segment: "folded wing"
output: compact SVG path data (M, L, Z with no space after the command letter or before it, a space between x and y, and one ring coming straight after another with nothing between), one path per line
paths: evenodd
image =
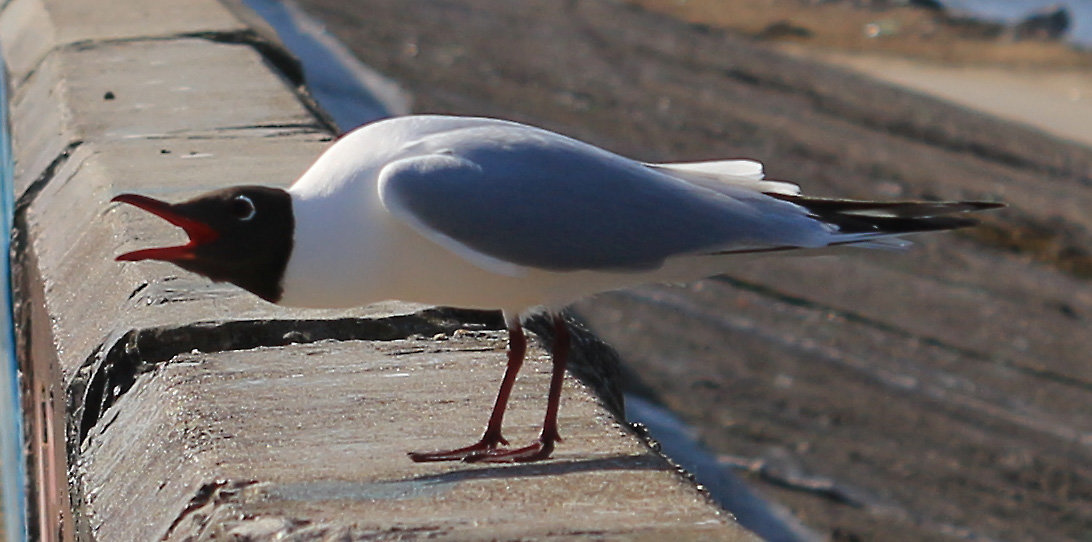
M534 129L487 126L454 131L413 143L414 154L387 165L380 174L380 196L389 211L423 235L482 266L512 275L527 267L561 271L586 269L626 271L658 268L666 258L683 255L782 246L818 247L827 244L832 228L812 218L798 205L767 196L742 181L733 184L708 180L714 187L670 174L673 166L647 166L562 136ZM708 173L691 167L688 172L705 179Z

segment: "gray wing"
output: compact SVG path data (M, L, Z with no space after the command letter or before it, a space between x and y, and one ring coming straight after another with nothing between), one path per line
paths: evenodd
M427 237L467 255L467 250L495 263L553 270L638 270L656 268L671 256L789 246L823 246L830 231L799 207L739 186L713 191L589 145L546 131L516 125L476 127L447 133L414 143L408 156L385 166L380 175L380 195L388 209Z

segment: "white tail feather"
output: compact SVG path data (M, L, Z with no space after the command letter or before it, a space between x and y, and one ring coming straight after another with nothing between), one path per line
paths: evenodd
M741 159L739 160L728 160L682 163L656 164L648 164L648 166L709 189L715 190L724 185L747 188L756 191L792 195L797 195L801 193L799 186L790 182L764 180L763 165L757 161Z

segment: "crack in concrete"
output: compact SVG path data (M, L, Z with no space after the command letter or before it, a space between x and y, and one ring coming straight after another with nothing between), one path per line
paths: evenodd
M172 522L160 540L168 540L176 528L185 520L199 511L207 507L220 505L236 498L240 491L258 483L256 480L236 481L218 479L200 486L189 502Z

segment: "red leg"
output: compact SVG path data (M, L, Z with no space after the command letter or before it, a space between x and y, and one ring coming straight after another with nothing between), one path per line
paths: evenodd
M571 341L568 327L561 315L555 315L554 321L553 367L547 407L542 431L538 439L525 447L508 450L494 448L484 449L467 455L464 460L470 462L528 462L548 459L554 448L554 443L562 440L559 434L557 420L566 365Z
M410 458L416 462L463 460L474 454L496 450L499 444L508 445L501 433L501 428L510 393L523 362L526 349L526 337L517 318L514 323L509 323L508 327L509 335L508 364L497 396L493 410L482 438L476 443L466 447L450 450L427 452L409 452Z

